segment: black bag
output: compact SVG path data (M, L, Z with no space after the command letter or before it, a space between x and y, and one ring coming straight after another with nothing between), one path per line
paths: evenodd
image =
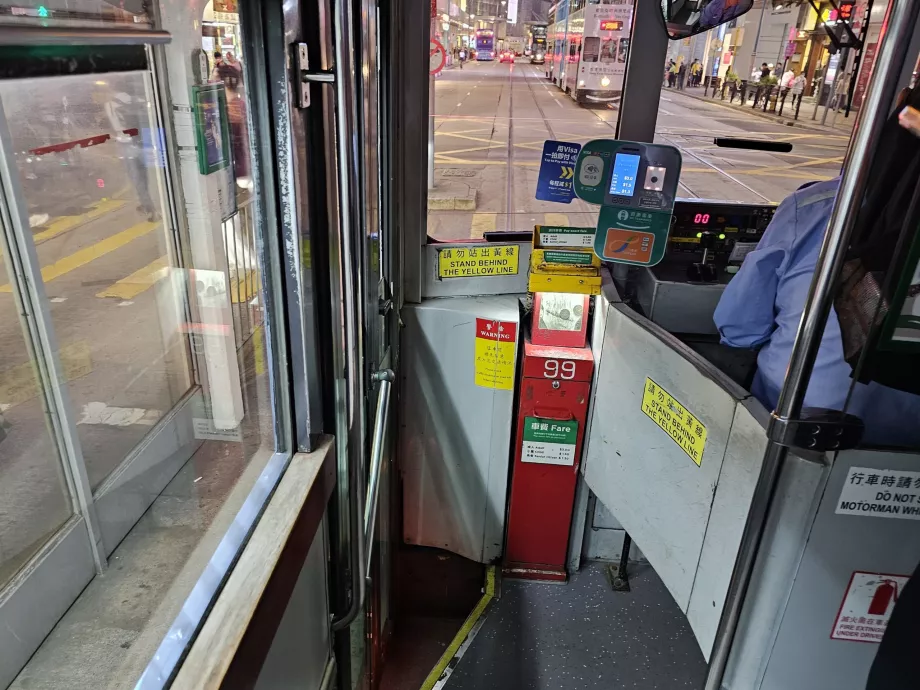
M920 394L920 370L916 354L878 349L880 338L901 274L907 269L906 260L920 221L920 139L899 124L897 115L905 104L920 109L920 89L915 88L903 94L899 104L884 126L878 149L868 176L869 182L858 215L835 301L835 305L842 335L845 360L854 368L854 377L864 384L873 381L889 387Z

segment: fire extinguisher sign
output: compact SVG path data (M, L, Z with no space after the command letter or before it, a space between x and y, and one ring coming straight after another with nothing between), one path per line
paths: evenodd
M883 636L896 602L910 576L872 573L856 571L852 575L835 621L830 639L844 640L871 643L879 643Z

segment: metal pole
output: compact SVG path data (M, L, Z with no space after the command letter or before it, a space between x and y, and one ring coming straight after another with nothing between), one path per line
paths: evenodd
M435 79L433 75L429 75L429 111L428 134L428 190L435 190L434 162L435 102ZM430 24L430 37L434 39L436 32L436 19L432 18Z
M768 433L776 423L796 418L801 412L805 394L835 294L835 286L845 258L856 217L867 185L870 166L882 130L897 92L899 75L905 61L920 8L920 0L892 0L884 25L888 27L879 44L878 60L874 69L864 106L860 110L837 194L792 352L788 369ZM704 690L721 690L727 664L776 490L776 485L788 450L771 439L768 443L748 514L714 644Z
M838 67L835 74L835 78L831 86L831 92L825 106L822 117L821 124L825 125L829 109L833 102L835 106L835 118L836 116L836 108L840 106L836 103L837 97L837 89L840 81L843 77L846 66L846 61L848 57L848 50L844 48L840 52L838 60Z
M760 19L759 19L757 31L755 35L754 45L752 49L752 53L748 71L748 79L750 79L755 67L757 50L766 8L768 0L762 0L762 6Z
M822 71L815 100L815 106L811 120L816 120L817 113L820 106L820 102L824 87L827 68L826 66ZM830 58L829 56L827 67L830 63ZM822 50L826 49L822 46Z
M363 313L364 288L360 239L363 233L360 227L363 198L359 185L357 138L357 105L354 46L354 24L350 0L338 0L334 3L335 111L339 199L339 237L343 263L342 297L344 314L346 378L345 385L336 394L345 398L347 414L344 420L337 420L337 444L347 444L347 451L341 459L348 465L338 473L348 479L347 491L340 491L340 528L348 534L349 559L351 584L348 610L333 618L331 625L334 633L347 628L362 610L365 594L363 527L362 522L364 497L362 471L365 439ZM347 421L347 428L341 429L340 421Z

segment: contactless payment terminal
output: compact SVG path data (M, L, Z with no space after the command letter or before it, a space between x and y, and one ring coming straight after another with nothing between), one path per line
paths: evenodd
M670 146L615 140L595 140L584 145L576 163L574 188L577 196L587 202L601 205L594 245L595 253L604 260L639 265L653 265L662 260L666 247L681 166L681 156L677 149Z

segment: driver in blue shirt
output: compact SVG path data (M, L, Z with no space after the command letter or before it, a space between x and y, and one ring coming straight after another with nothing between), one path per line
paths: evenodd
M804 186L782 202L756 249L746 256L740 270L727 286L713 316L723 344L740 348L758 348L757 369L750 392L769 409L774 410L781 389L839 183L839 178ZM863 443L875 445L920 446L920 397L873 383L857 383L846 411L860 417L867 426ZM842 339L836 312L831 310L805 397L804 406L844 410L852 382L850 365L844 361Z

